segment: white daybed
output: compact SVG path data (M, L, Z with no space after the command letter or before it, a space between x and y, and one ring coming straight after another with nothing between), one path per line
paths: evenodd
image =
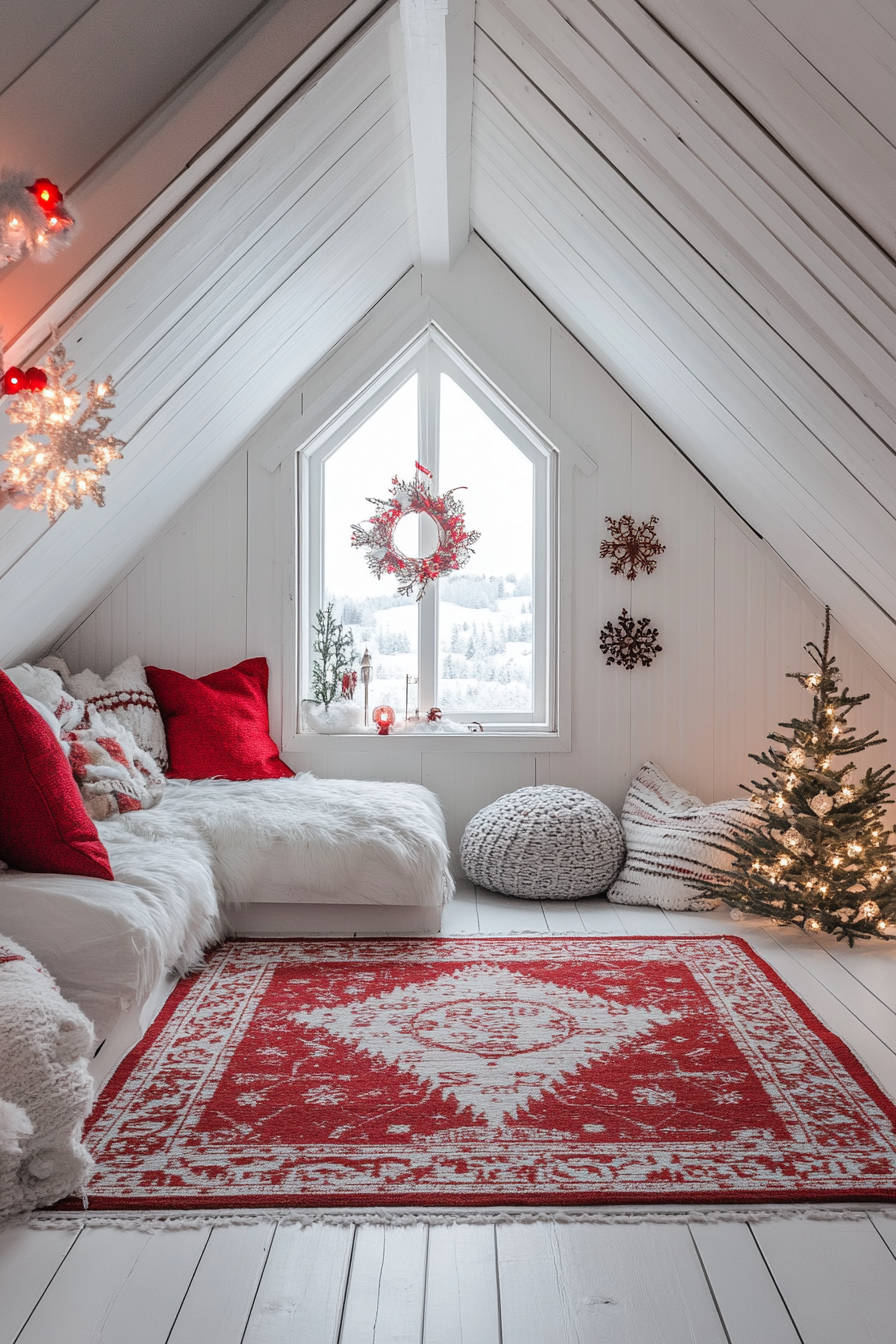
M454 894L443 815L437 796L417 784L326 779L303 773L292 778L233 782L221 780L169 783L162 805L150 810L130 813L98 825L104 843L124 831L134 836L177 843L199 838L208 845L215 882L228 928L239 934L345 933L438 933L442 907Z
M30 950L55 978L63 995L85 1011L101 1042L124 1012L129 1020L127 1050L152 1018L152 1004L170 968L182 971L199 961L202 950L227 932L246 935L434 933L439 930L442 907L453 893L444 821L437 797L416 784L329 780L301 775L286 780L171 782L159 806L97 823L116 881L0 871L0 930Z

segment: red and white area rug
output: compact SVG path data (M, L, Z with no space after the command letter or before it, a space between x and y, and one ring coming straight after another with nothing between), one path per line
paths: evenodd
M137 1051L123 1063L90 1119L86 1140L99 1166L87 1190L91 1209L206 1208L745 1202L892 1198L896 1187L896 1110L848 1050L738 937L550 938L230 942L213 951L203 972L180 985Z

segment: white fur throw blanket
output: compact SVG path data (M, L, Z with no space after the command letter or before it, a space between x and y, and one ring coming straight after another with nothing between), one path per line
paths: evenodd
M84 1184L93 1162L80 1140L83 1123L93 1104L93 1083L86 1068L94 1039L91 1024L79 1009L63 999L51 977L25 949L0 937L0 1183L0 1214L9 1214L48 1204L76 1191Z
M453 894L444 818L434 793L416 784L317 778L307 773L293 778L237 782L219 780L169 783L162 805L150 812L133 812L100 825L103 841L123 832L169 841L200 837L210 848L216 885L223 902L271 901L411 905L440 908Z

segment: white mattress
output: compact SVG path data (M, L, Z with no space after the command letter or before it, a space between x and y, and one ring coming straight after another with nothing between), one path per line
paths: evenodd
M168 967L184 971L199 961L203 949L219 938L220 920L208 856L194 845L149 844L124 835L108 844L115 880L0 871L0 931L28 949L55 978L64 997L78 1005L93 1022L98 1041L102 1039L125 1007L143 1005Z

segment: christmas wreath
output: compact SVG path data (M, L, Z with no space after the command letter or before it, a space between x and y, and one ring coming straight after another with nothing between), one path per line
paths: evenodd
M429 582L458 569L467 563L480 533L466 531L464 509L452 489L439 496L434 496L420 475L431 476L427 469L416 463L417 478L409 483L393 478L389 500L367 499L378 510L366 523L353 525L352 546L369 548L367 563L378 579L388 574L399 577L398 593L405 595L418 588L417 601L421 598ZM395 546L394 535L398 521L410 514L425 514L433 520L438 532L438 545L430 555L420 558L408 557Z

